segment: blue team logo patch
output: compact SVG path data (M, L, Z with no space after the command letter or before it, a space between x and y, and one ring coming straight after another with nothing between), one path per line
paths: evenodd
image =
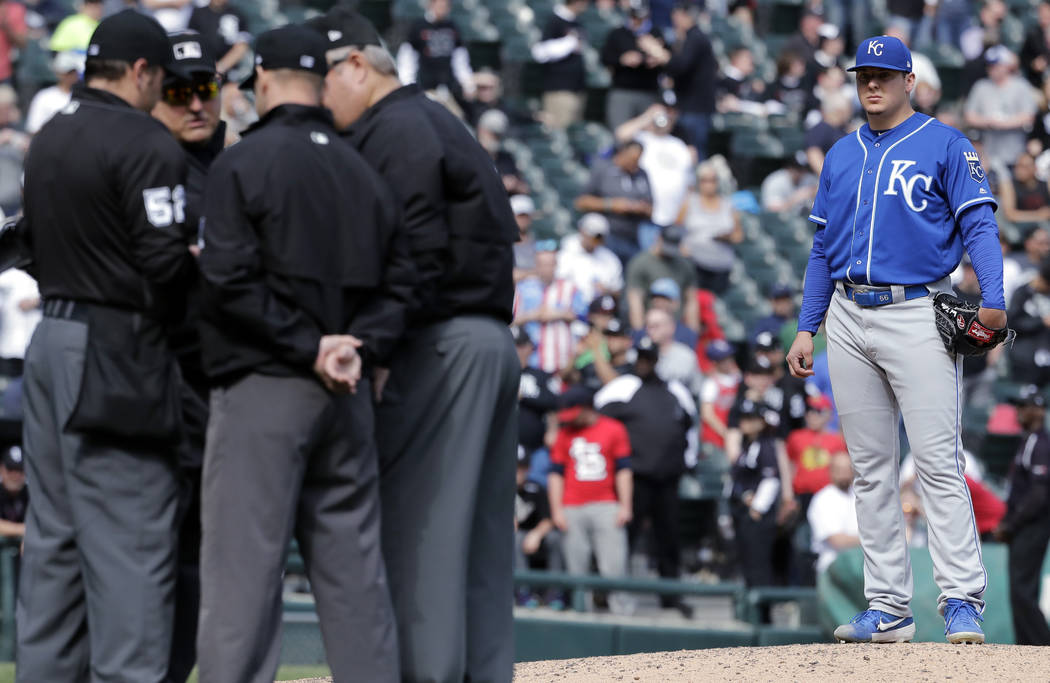
M974 181L980 183L985 180L985 173L980 163L979 155L975 152L964 152L964 157L966 160L968 165L970 176Z

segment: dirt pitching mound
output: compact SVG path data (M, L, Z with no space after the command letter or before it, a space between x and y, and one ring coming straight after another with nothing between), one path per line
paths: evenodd
M729 681L761 682L875 680L889 679L903 681L1050 681L1050 648L1003 645L958 646L945 643L912 643L908 644L832 644L726 648L522 663L515 667L515 681L524 683L638 681L654 683Z

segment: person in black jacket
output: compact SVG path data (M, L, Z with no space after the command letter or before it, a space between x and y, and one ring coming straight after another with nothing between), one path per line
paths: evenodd
M165 69L176 70L165 31L154 20L129 10L101 21L88 45L84 82L74 87L73 98L35 137L25 165L25 215L32 268L44 300L44 315L26 354L24 391L26 471L30 496L18 606L17 644L18 678L26 681L163 680L167 674L172 634L176 541L174 532L177 501L175 454L180 432L176 363L165 342L164 321L178 314L196 266L183 238L185 161L177 142L149 113L160 96Z
M777 503L781 490L776 441L770 422L777 422L776 412L761 402L745 399L736 408L739 417L742 440L740 456L732 463L730 474L731 478L730 508L736 536L738 559L745 583L749 587L773 585L773 556L777 527Z
M1031 281L1017 288L1011 296L1008 312L1012 327L1017 331L1017 338L1008 351L1013 375L1042 388L1050 384L1050 258L1045 258Z
M578 16L587 9L588 0L570 0L554 6L553 11L544 28L540 41L532 45L531 52L534 60L543 65L543 90L542 107L548 126L563 129L582 119L586 97L586 70L583 55L586 39Z
M469 53L463 41L462 34L455 22L449 17L452 0L428 0L426 13L410 25L407 37L398 50L397 64L401 79L406 84L417 83L419 87L435 96L446 105L458 109L474 97L475 93Z
M637 553L648 523L653 542L651 552L661 577L678 579L680 568L678 493L679 479L686 469L687 460L696 460L696 406L688 390L679 381L663 382L655 372L660 350L650 338L644 336L635 346L637 357L632 374L621 376L608 384L595 396L595 405L602 414L622 422L626 428L631 442L631 459L634 479L633 516L630 528L630 547ZM689 618L693 609L681 600L681 596L660 596L663 607L674 607Z
M549 416L557 409L557 380L550 374L528 365L528 360L535 351L535 345L522 327L513 327L513 331L516 350L522 368L519 389L519 434L518 443L530 465L530 478L545 488L549 463L549 453L545 447Z
M397 203L386 184L337 133L327 112L319 106L326 68L324 39L306 27L287 26L259 35L254 73L241 87L253 87L260 120L212 164L206 188L200 264L203 277L201 330L204 368L213 386L202 486L201 613L198 642L201 682L272 680L278 667L281 614L281 574L289 540L294 530L316 600L329 663L336 680L398 681L396 630L379 543L379 483L369 376L372 367L386 364L403 329L416 275L401 235Z
M647 0L630 0L627 19L625 24L609 32L600 53L602 63L612 70L612 83L607 97L606 110L606 121L610 130L614 130L623 123L638 116L659 100L659 86L658 79L661 69L671 56L658 32L649 21L649 9Z
M678 2L671 15L677 38L673 53L665 67L666 73L674 79L674 88L679 114L678 126L685 131L686 141L696 149L700 161L706 159L708 135L712 115L715 110L715 96L717 85L718 65L710 39L696 26L699 10L694 2Z
M180 488L178 564L176 582L175 636L172 645L170 680L180 683L188 678L196 660L196 639L200 590L199 570L200 530L200 480L208 418L208 384L202 365L197 327L199 322L199 284L194 280L187 291L186 317L169 333L169 343L179 362L182 377L181 400L185 439L179 456ZM213 54L206 40L196 32L186 31L169 35L172 51L184 75L165 78L161 99L152 111L153 116L165 124L185 152L187 167L185 215L186 244L197 249L199 225L208 168L224 146L226 126L220 119L221 101L221 84Z
M389 183L404 214L413 259L420 274L405 340L393 355L385 387L378 386L377 431L382 471L383 546L397 618L404 680L450 680L510 681L513 670L513 621L510 599L513 589L512 525L520 366L507 325L512 320L514 243L519 233L503 185L488 155L457 119L414 85L401 87L392 61L371 24L355 12L336 8L315 25L329 41L325 102L348 139Z
M1018 421L1026 433L1010 468L1007 512L993 533L997 540L1009 543L1009 591L1016 641L1020 645L1050 645L1050 630L1045 616L1039 608L1040 577L1050 538L1050 435L1045 428L1046 400L1034 386L1018 398Z

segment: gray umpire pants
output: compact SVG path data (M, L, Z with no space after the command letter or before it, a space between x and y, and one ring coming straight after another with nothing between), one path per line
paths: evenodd
M497 683L511 680L513 669L513 574L514 512L517 435L517 398L520 367L507 326L493 318L464 316L430 326L402 345L391 363L391 374L376 415L382 474L383 546L397 619L403 681L469 681Z
M899 420L903 418L916 466L920 491L928 522L929 542L935 579L941 590L938 605L942 611L948 598L967 600L982 610L986 578L971 500L963 475L964 466L960 435L962 371L960 359L947 354L935 325L931 299L925 297L877 307L859 307L838 291L832 297L827 322L828 356L830 375L845 440L853 463L859 533L864 556L865 595L871 607L902 617L910 616L913 585L899 486Z
M361 382L355 395L334 396L313 379L250 374L228 387L213 390L202 478L201 606L198 639L199 670L201 683L273 682L279 663L282 604L282 578L290 536L296 535L314 594L329 666L337 683L348 681L391 682L399 680L396 634L381 550L377 467L370 383Z
M177 489L174 452L135 450L62 430L78 397L89 330L85 323L45 317L40 323L27 352L24 385L26 474L30 498L17 608L17 680L29 683L96 681L158 682L166 678L172 635L176 538L175 527Z

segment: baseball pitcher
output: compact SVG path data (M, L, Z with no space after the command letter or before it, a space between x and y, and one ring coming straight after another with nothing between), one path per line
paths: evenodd
M1008 338L995 201L975 149L962 133L912 109L909 98L916 83L908 48L895 37L879 36L863 40L857 50L856 86L868 123L837 142L827 155L810 219L817 227L809 261L797 336L787 356L793 375L811 376L813 336L827 313L828 362L842 427L854 469L860 537L865 557L865 593L870 607L834 631L842 642L909 642L916 631L911 609L912 578L899 495L899 421L902 415L916 463L930 530L930 547L948 642L984 643L980 622L987 580L972 505L964 477L960 435L962 355L984 352ZM973 308L951 296L949 277L966 249L981 284L982 305Z

